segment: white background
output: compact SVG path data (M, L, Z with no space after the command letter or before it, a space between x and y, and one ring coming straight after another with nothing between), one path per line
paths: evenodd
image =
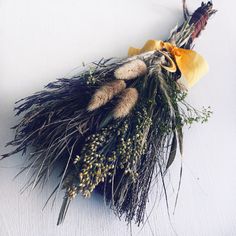
M125 56L130 45L139 47L148 39L166 39L170 31L177 22L182 23L181 0L83 0L0 0L0 154L10 149L4 148L4 144L13 138L13 132L9 129L18 121L13 116L14 102L19 99L39 90L49 82L66 75L83 62L90 62L104 57ZM179 161L176 161L171 170L171 180L174 190L169 186L172 229L164 201L156 205L147 223L141 231L133 225L133 235L162 235L166 236L175 235L174 231L180 236L227 236L236 235L236 110L236 56L235 1L214 0L215 6L219 11L209 22L207 29L196 42L196 50L205 56L210 66L210 72L190 92L188 98L191 103L197 107L211 105L214 114L207 124L201 125L195 125L190 129L185 128L184 137L183 179L176 213L172 216L173 206L179 172ZM43 206L53 188L54 178L42 191L38 189L34 191L20 194L20 190L27 178L24 174L13 181L14 175L19 171L24 159L20 154L0 162L0 236L8 236L68 236L80 235L112 236L129 235L131 231L124 221L119 221L108 208L104 206L100 196L93 196L89 201L78 197L70 207L66 220L63 225L56 227L56 221L63 193L59 196L53 209L49 205L42 211ZM188 1L191 10L199 6L201 1ZM150 210L152 206L155 190L151 194Z

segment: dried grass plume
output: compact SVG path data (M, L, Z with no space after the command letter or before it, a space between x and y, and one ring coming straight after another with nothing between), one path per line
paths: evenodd
M130 80L139 77L137 76L141 76L147 73L147 67L144 61L143 61L139 59L136 59L130 62L126 63L117 69L115 70L114 75L116 79L126 80Z
M116 119L124 117L128 115L131 110L135 105L138 99L138 92L136 88L127 88L121 93L120 98L116 106L113 111L113 117Z
M92 111L104 105L108 102L116 95L126 88L126 85L124 81L122 80L115 80L110 82L109 82L102 86L98 89L96 91L93 95L91 99L87 108L88 111Z

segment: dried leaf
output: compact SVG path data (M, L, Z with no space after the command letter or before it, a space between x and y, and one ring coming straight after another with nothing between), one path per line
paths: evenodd
M177 128L176 131L177 131L178 139L179 147L181 156L182 154L183 156L183 135L182 128Z
M177 147L177 139L176 132L174 132L174 135L172 141L171 148L169 156L166 167L166 170L170 167L174 160L176 155Z

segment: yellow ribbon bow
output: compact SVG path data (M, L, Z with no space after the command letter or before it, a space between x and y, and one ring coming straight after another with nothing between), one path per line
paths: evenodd
M174 59L174 60L180 71L186 81L185 85L188 88L192 87L198 80L207 73L208 69L208 65L205 59L195 51L187 49L179 48L170 43L161 41L162 40L148 40L143 47L144 48L136 48L130 47L128 51L128 56L133 56L141 54L147 52L151 51L158 50L166 49ZM170 71L173 72L175 71Z

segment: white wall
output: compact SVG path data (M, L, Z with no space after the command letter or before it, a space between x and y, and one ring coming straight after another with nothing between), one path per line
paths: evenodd
M0 0L0 154L9 150L2 146L13 137L13 132L9 128L18 121L13 116L14 101L41 89L46 84L56 78L64 76L73 69L85 62L90 62L102 57L125 56L129 46L142 46L146 39L154 38L159 39L165 39L171 29L182 17L180 0L88 0L84 1L78 0ZM236 51L234 45L236 41L235 18L235 1L231 0L226 1L214 0L215 6L219 11L208 24L207 29L196 42L196 50L205 56L210 66L210 73L191 90L188 99L195 106L211 105L214 113L209 122L203 125L194 125L191 130L185 129L184 161L184 170L179 200L175 215L171 216L173 229L168 218L164 200L156 205L150 217L149 222L138 234L139 229L133 226L133 235L174 235L174 229L180 236L218 236L222 235L227 236L236 235L236 157L235 153L236 127ZM109 236L129 235L130 230L124 222L117 219L110 210L104 207L102 200L98 195L89 200L85 200L79 197L71 206L64 224L57 228L56 221L63 193L59 197L53 209L49 206L42 212L42 208L53 186L53 180L45 189L20 194L20 190L28 176L23 175L13 181L14 175L19 171L24 159L20 155L16 156L0 162L0 235L21 236L84 235ZM176 193L179 171L178 160L171 169L171 179ZM169 185L171 208L172 212L175 194ZM201 1L188 1L189 6L192 10L199 5ZM153 199L148 207L150 211ZM150 198L154 198L155 190Z

